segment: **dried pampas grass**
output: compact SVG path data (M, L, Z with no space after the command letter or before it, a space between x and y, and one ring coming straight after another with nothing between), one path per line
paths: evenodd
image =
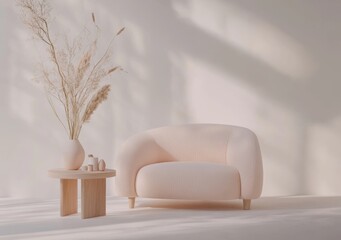
M100 29L97 25L94 13L90 14L94 25L95 36L93 39L89 36L76 38L71 42L65 37L64 46L57 43L51 33L50 24L50 15L51 9L46 0L18 0L18 5L21 10L23 20L35 37L43 43L47 48L49 61L44 61L41 65L41 82L43 83L49 103L54 113L65 129L71 139L78 139L83 124L89 121L94 112L102 102L106 100L110 91L110 84L102 85L103 80L115 71L124 70L119 66L113 67L111 50L113 42L125 29L123 26L113 37L109 43L105 52L97 61L94 61L97 48L97 40L99 35ZM62 105L65 114L63 118L55 107L56 102Z
M110 85L105 85L94 95L87 105L86 109L83 115L82 120L83 122L87 122L89 121L91 116L93 113L97 108L99 104L106 100L110 91Z

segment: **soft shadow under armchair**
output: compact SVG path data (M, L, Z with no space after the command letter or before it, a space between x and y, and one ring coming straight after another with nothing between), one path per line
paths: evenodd
M117 174L115 181L116 195L128 197L130 209L134 207L136 197L171 199L206 200L220 200L243 199L244 209L249 209L251 200L259 197L262 191L263 173L261 153L256 135L251 131L245 128L233 126L213 124L187 124L189 125L170 126L150 130L132 137L124 144L115 162L115 167Z

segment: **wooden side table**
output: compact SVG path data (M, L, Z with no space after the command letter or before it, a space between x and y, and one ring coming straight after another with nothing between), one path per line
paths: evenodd
M60 216L66 216L72 214L77 213L77 180L81 178L81 217L82 219L106 215L106 178L113 177L116 175L116 171L112 169L107 169L104 171L95 171L91 172L78 170L52 169L48 171L48 175L53 178L60 178Z

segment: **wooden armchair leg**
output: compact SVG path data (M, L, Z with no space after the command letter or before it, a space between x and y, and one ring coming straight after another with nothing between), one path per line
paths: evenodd
M243 209L245 210L249 210L251 205L251 199L243 199Z
M135 204L135 197L131 197L127 198L129 199L129 208L134 208Z

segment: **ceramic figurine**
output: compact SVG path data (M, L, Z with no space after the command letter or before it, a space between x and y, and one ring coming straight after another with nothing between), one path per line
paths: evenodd
M95 157L91 154L89 154L88 157L87 163L90 164L94 163L93 162L93 158Z
M98 158L96 157L97 158L93 157L92 159L92 163L91 163L93 166L93 171L98 171L98 166L99 162L98 164Z
M89 164L87 170L88 171L90 172L93 171L93 165L91 164Z
M101 171L105 171L106 165L105 161L102 159L101 159L99 163L99 170Z
M82 166L81 169L83 171L87 171L88 170L88 166L84 165L86 166Z

